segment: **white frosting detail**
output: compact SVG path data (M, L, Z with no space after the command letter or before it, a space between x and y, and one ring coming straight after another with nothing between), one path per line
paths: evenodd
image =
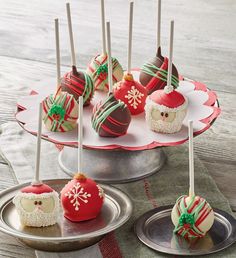
M145 95L142 93L133 85L131 88L131 91L130 89L124 97L128 99L128 103L131 104L129 105L135 109L137 109L138 105L142 102L142 97Z
M169 86L165 86L164 88L164 92L167 94L171 93L174 89L175 88L171 85Z
M52 191L54 192L38 194L28 193L24 193L20 192L13 198L13 202L16 207L21 223L26 226L35 227L44 227L56 224L59 213L59 197L57 191ZM36 209L32 212L26 212L21 205L21 198L32 199L30 200L35 199L41 198L42 199L51 198L51 196L54 200L54 205L55 203L54 210L50 213L45 213L41 210Z
M181 129L183 121L186 115L187 111L187 104L188 102L186 98L184 104L176 108L170 108L163 105L161 105L157 104L148 97L146 101L145 110L145 117L150 129L156 132L165 133L173 133L177 132ZM171 122L164 121L160 119L158 120L154 119L152 115L153 110L157 110L161 112L169 112L176 113L175 119Z
M101 185L96 185L98 189L99 193L98 191L98 194L100 198L104 198L105 196L104 190L99 186Z
M84 189L78 181L76 184L75 183L71 189L66 193L65 194L66 197L69 197L67 198L72 200L70 200L70 204L71 202L75 208L76 212L77 211L79 210L80 202L81 201L85 203L88 203L88 197L89 199L92 195L90 193L84 192Z

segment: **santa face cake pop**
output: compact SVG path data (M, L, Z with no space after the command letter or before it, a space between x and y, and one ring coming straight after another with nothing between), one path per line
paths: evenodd
M212 226L214 221L214 212L209 204L206 200L199 196L194 196L190 197L185 195L178 198L174 207L172 211L171 216L172 221L175 226L174 232L186 238L200 238L204 236L209 230Z
M81 71L77 71L76 66L72 66L72 71L65 74L61 81L61 87L62 91L67 92L73 95L77 102L79 97L79 96L83 96L84 101L84 105L89 105L94 93L94 87L93 82L90 76L86 73Z
M126 134L128 128L131 121L131 115L129 110L125 104L121 101L120 100L116 100L113 94L110 94L107 98L104 103L99 103L94 107L92 117L92 126L95 131L100 135L98 136L107 137L117 137Z
M67 183L61 192L61 202L64 212L64 216L69 220L73 222L77 222L84 221L96 218L99 214L101 210L104 200L105 196L103 190L96 182L82 174L76 174L72 180Z
M52 93L50 96L46 97L42 104L43 108L43 120L45 125L48 130L56 132L64 132L72 130L76 127L77 123L78 115L78 105L76 101L73 96L65 92L60 92L60 89L55 95L55 97Z
M25 187L14 197L13 202L15 205L21 221L22 225L33 227L44 227L56 224L59 211L59 200L58 193L52 189L52 188L45 184L40 184L38 185L32 185Z
M91 61L88 67L86 72L90 75L93 80L95 90L99 90L108 91L109 86L108 85L108 65L107 61L108 57L107 54L102 54L94 57ZM114 84L122 80L123 74L123 70L120 64L116 58L112 58L112 76L113 84Z
M181 129L183 121L186 115L187 109L187 99L180 93L172 88L166 86L164 90L159 90L154 92L147 98L146 103L145 110L146 116L146 120L151 130L161 133L173 133L177 132Z
M145 103L147 96L147 92L146 90L141 84L134 80L132 74L126 74L123 79L123 80L115 84L113 90L115 98L120 100L124 102L126 104L130 111L132 115L136 115L142 113L144 110Z
M168 62L168 58L161 55L161 49L159 46L156 56L151 60L143 65L140 72L139 80L143 86L147 87L148 94L150 94L155 91L161 89L162 89L166 86L167 78ZM178 76L179 78L178 72L173 63L172 65L172 80L171 85L175 87L173 88L178 88L179 81Z

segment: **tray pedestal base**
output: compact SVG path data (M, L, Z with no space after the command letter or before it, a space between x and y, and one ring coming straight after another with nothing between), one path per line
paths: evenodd
M84 149L83 154L83 172L88 176L99 182L108 183L124 183L139 180L153 174L161 169L165 162L166 156L162 148L157 148L155 149L138 151L102 150L98 150ZM73 148L65 146L59 155L59 164L63 171L71 176L73 176L76 171L77 173L77 155L78 151L77 148Z

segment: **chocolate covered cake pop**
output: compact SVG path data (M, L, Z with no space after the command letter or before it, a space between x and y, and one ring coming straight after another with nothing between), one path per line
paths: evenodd
M117 137L126 134L128 128L131 121L131 115L129 110L125 104L121 101L116 99L112 93L110 93L106 100L102 103L103 102L99 103L94 107L92 117L92 126L95 131L100 135L98 136L107 137Z
M64 216L69 220L73 222L77 222L84 221L96 218L99 214L101 210L105 197L103 189L94 181L92 179L88 178L83 174L77 173L74 178L65 185L61 192L61 202L64 212Z
M161 49L159 46L156 56L151 60L144 64L141 69L139 79L142 85L146 87L149 95L150 94L156 90L163 89L166 85L167 81L168 59L167 57L163 57L161 54ZM173 63L172 65L172 78L171 85L175 88L179 87L178 86L179 82L178 76L179 78L178 72Z
M109 90L108 81L108 65L107 61L108 57L107 54L102 54L94 57L89 64L86 72L90 75L92 79L94 84L95 90L100 90L107 91ZM123 71L122 67L116 58L112 58L112 75L113 85L121 80L122 80L123 75Z
M19 193L14 197L13 202L15 205L21 221L22 225L33 227L44 227L56 224L59 212L59 200L58 193L52 189L52 188L45 184L40 184L38 185L30 185L25 187L21 189Z
M173 133L177 132L181 129L183 121L186 115L187 111L187 100L182 94L177 91L173 89L173 87L166 86L163 90L157 90L147 97L146 104L145 108L146 120L151 130L161 133Z
M130 111L132 115L136 115L142 113L144 110L145 103L147 96L147 91L141 84L134 80L132 74L126 74L123 78L123 80L119 82L114 85L113 90L115 98L120 100L124 102L126 104Z
M81 71L77 71L76 66L72 66L72 71L69 72L64 75L61 81L61 87L62 91L67 92L73 95L77 102L79 97L79 96L83 96L84 101L84 105L89 105L94 93L94 87L93 82L90 76L86 73Z
M45 125L48 130L56 132L64 132L72 130L76 127L77 123L78 115L78 104L72 95L65 92L60 92L60 88L56 94L52 94L45 98L43 102L42 103L43 108L42 115L43 120Z

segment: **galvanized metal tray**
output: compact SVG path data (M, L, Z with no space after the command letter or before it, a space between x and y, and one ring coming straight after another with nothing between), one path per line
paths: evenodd
M43 228L23 227L20 222L18 214L12 201L13 198L20 189L29 184L21 184L6 190L0 193L0 231L16 237L29 246L36 249L48 251L66 251L75 250L87 247L99 241L106 234L118 228L126 222L127 222L131 215L132 211L132 204L128 196L121 191L114 187L106 185L101 185L105 193L105 201L100 215L95 219L85 222L73 223L64 218L62 209L61 209L57 224L52 226ZM67 179L57 179L53 180L48 180L44 182L59 192L69 180Z
M215 219L214 223L212 227L205 237L200 239L196 239L189 241L180 236L173 233L174 226L171 221L171 212L173 205L168 206L163 206L149 211L141 216L136 222L134 228L135 232L138 236L139 240L149 247L157 251L164 253L178 255L183 255L192 256L203 255L217 252L222 250L228 247L233 244L236 240L236 220L232 216L225 212L218 209L214 209L215 215Z

